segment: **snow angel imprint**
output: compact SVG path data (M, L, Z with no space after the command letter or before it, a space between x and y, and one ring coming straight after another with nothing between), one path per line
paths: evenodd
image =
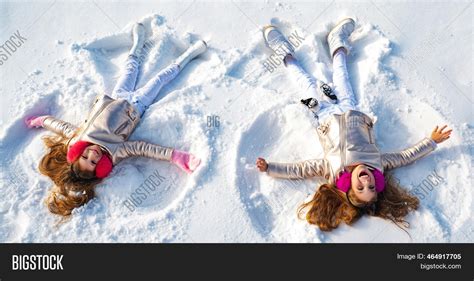
M341 222L351 224L365 214L391 220L398 225L409 226L404 218L409 212L418 208L420 202L417 198L388 179L384 173L391 169L410 164L433 151L438 144L448 139L452 130L447 130L445 126L433 130L431 137L425 138L413 146L402 151L393 153L381 153L376 145L373 130L373 119L357 109L346 66L346 57L350 52L349 38L355 27L355 21L349 18L343 20L332 29L327 37L330 52L333 62L333 76L334 92L327 84L321 84L318 88L316 82L300 65L295 57L293 47L275 26L265 26L263 33L267 45L276 52L285 54L283 60L286 69L301 88L301 92L309 94L300 101L311 110L318 120L317 132L324 151L325 158L305 161L298 163L268 163L264 158L257 158L256 165L260 171L277 178L296 179L319 177L327 181L318 188L310 201L301 205L297 212L300 218L304 216L309 223L316 225L323 231L329 231L338 227Z
M143 48L145 39L145 29L142 23L138 23L133 26L133 44L126 62L126 66L111 95L99 95L93 102L92 107L86 120L78 127L50 116L33 116L25 120L29 128L42 127L57 134L56 136L48 136L44 138L44 142L48 149L47 153L41 160L39 167L40 172L50 178L54 184L53 189L46 201L49 210L53 213L66 216L71 214L72 210L88 202L94 195L94 187L110 174L114 166L124 159L130 157L147 157L159 160L170 161L190 174L200 165L200 159L189 153L175 149L141 141L128 141L147 108L153 103L161 88L175 78L189 61L207 50L207 44L203 41L197 41L171 64L161 71L142 88L136 89L137 77L139 73L139 55Z

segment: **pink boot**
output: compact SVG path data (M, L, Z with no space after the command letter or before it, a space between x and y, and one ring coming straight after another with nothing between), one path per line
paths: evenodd
M192 154L182 151L181 151L174 149L176 150L173 150L171 158L171 162L190 174L200 165L201 160Z

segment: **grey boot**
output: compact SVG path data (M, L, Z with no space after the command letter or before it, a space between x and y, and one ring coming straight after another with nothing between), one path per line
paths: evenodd
M133 27L132 33L133 35L133 45L129 52L129 55L132 55L138 58L144 45L145 39L145 28L143 24L141 23L136 23Z
M201 40L199 40L189 47L183 54L178 57L174 63L178 65L179 65L180 69L183 69L185 65L186 65L193 59L207 50L207 45L205 41Z
M330 32L327 37L327 39L330 51L331 59L334 55L335 51L342 47L348 55L350 51L350 46L348 40L349 37L353 31L355 27L355 21L350 18L346 18L339 22Z
M290 42L286 38L274 25L269 25L264 27L263 31L263 35L267 46L272 49L275 53L280 55L284 58L289 55L295 57L295 52L294 48Z

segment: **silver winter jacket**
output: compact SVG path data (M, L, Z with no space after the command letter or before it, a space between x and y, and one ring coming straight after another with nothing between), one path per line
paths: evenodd
M330 183L334 183L339 173L348 167L360 164L366 164L382 171L395 168L409 164L426 155L436 148L436 143L429 138L425 138L415 145L399 152L393 153L380 153L375 143L373 128L373 122L370 117L363 113L358 111L351 110L341 115L333 115L327 119L324 123L320 124L317 129L318 135L324 151L324 159L319 159L309 160L297 163L268 163L267 174L273 177L295 179L307 178L316 176L324 178Z
M92 104L92 108L87 118L81 125L79 129L70 123L59 120L52 117L47 117L44 121L43 127L51 131L61 135L70 140L68 144L72 144L79 140L90 142L101 146L111 155L113 164L117 164L122 160L129 157L139 156L153 158L159 160L170 160L173 149L141 141L128 141L129 137L139 123L140 117L134 107L125 100L121 99L116 100L106 95L99 95Z

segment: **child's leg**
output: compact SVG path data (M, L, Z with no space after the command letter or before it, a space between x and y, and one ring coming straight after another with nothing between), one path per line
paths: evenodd
M333 82L335 89L335 91L339 101L339 104L344 111L352 110L356 109L356 103L354 94L350 83L349 76L346 65L346 52L341 48L335 52L333 59Z
M302 68L297 59L290 55L284 58L285 65L293 80L294 80L301 90L303 99L312 99L316 100L318 105L314 108L310 109L319 117L325 114L325 112L330 112L335 105L327 101L323 100L318 96L318 92L316 80Z
M126 66L121 75L112 93L112 98L123 98L127 99L134 90L137 82L137 78L139 70L139 55L144 45L145 37L145 28L142 23L138 23L133 26L132 34L133 40L133 44L129 52L129 55L126 62Z
M132 97L133 103L139 111L141 116L149 106L153 103L155 99L162 87L166 85L178 75L180 71L180 66L176 64L172 64L167 67L161 71L153 78L143 87L134 92Z
M299 62L293 56L289 55L290 56L285 57L285 63L286 67L292 78L300 89L302 93L302 98L317 98L317 87L315 79L303 69Z
M126 62L126 66L121 75L112 93L113 98L119 97L121 93L125 93L134 91L136 86L137 78L139 70L139 60L137 56L129 55Z
M147 108L153 103L161 88L167 84L172 80L179 74L180 70L184 68L190 61L199 55L207 50L207 45L203 40L198 40L192 45L170 65L168 67L161 71L143 87L139 89L133 93L133 102L132 102L139 111L141 116Z

